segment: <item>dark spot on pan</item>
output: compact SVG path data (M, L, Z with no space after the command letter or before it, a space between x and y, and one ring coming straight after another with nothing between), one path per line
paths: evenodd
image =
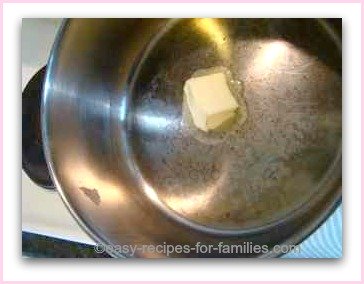
M79 188L94 204L99 205L101 201L100 197L97 190L95 189L90 189L85 187L81 187Z

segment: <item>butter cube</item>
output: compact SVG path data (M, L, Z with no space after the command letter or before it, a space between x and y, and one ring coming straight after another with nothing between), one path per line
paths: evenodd
M217 128L235 115L238 105L229 88L225 74L221 72L211 74L197 77L192 77L185 82L184 89L189 109L194 123L196 127L206 132Z

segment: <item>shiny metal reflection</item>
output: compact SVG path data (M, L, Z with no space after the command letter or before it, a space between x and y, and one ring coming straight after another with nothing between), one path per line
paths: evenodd
M341 36L336 20L325 20L326 26L314 19L75 19L66 21L59 35L50 58L45 85L42 118L43 135L48 165L61 195L75 217L95 240L109 244L159 244L165 242L172 244L219 243L238 244L248 240L260 244L297 243L314 229L339 202L341 194L341 51L336 38ZM237 99L246 103L248 116L245 123L235 123L228 131L206 135L193 128L183 116L183 84L196 70L224 65L236 80L242 82L242 88L237 91ZM277 254L269 253L265 255L256 254L210 255L208 257L269 257ZM162 253L138 253L135 257L166 257ZM196 257L207 256L192 252L188 254L175 254L171 257Z

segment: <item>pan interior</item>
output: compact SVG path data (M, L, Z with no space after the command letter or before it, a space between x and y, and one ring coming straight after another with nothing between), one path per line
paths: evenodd
M130 113L130 148L133 154L133 161L143 179L143 187L149 198L154 199L166 212L198 225L219 230L242 230L256 228L287 218L296 210L310 203L314 195L331 190L321 182L330 172L341 149L341 48L321 21L297 19L185 19L174 23L167 29L160 33L146 49L136 70L133 80ZM245 104L248 118L236 122L226 130L209 133L204 133L193 126L185 106L183 96L183 84L197 70L220 66L227 68L235 82L239 83L235 94L240 104Z

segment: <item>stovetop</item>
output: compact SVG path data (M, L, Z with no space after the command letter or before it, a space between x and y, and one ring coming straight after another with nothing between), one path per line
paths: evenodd
M94 242L80 227L71 215L58 194L55 190L47 189L38 185L22 170L22 230L24 231L90 244L94 244ZM46 63L57 31L62 21L61 19L23 19L22 26L22 39L21 37L22 46L21 50L22 56L22 89L23 91L31 79Z

